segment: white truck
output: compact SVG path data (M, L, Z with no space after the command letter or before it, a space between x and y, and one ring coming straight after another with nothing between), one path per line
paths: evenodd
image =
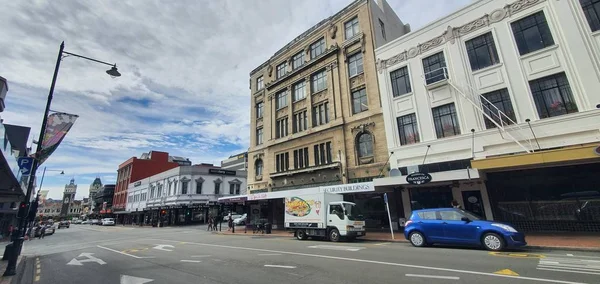
M285 228L289 230L294 230L295 236L298 240L304 240L310 237L320 237L329 239L331 241L336 242L344 238L348 240L352 240L358 237L365 236L365 223L362 216L354 203L343 201L343 196L339 194L327 193L315 193L311 194L301 194L285 197L285 219L284 217Z

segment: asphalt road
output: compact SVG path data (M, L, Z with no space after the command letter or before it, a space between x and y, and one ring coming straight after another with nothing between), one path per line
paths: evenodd
M68 229L62 229L42 240L27 241L22 254L27 256L25 263L25 274L19 283L88 283L109 284L114 283L131 284L154 283L316 283L551 283L600 283L600 254L591 252L549 251L517 251L495 254L478 249L439 247L415 248L406 243L364 242L350 242L333 243L322 241L299 241L292 238L254 236L242 233L238 236L213 234L200 227L154 228L108 227L85 225L73 225Z

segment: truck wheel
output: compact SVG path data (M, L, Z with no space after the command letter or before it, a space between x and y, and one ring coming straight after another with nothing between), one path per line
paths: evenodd
M296 232L296 236L298 240L306 240L307 238L307 236L305 230L297 230Z
M329 240L333 242L338 242L340 239L340 235L338 230L334 228L334 229L331 230L329 234Z

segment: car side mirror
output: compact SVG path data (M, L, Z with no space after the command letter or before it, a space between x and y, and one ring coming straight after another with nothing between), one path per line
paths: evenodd
M467 222L468 223L472 221L467 217L463 217L462 216L461 221Z

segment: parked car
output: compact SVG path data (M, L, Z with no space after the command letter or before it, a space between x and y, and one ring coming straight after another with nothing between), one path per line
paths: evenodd
M526 245L525 237L523 233L519 232L510 225L492 221L482 220L477 216L462 209L448 208L439 208L435 209L414 210L410 218L405 224L404 234L406 239L410 241L413 246L420 247L437 244L480 246L493 251L498 251L508 248L522 247Z
M115 224L114 218L106 218L102 219L102 226L114 226Z
M100 223L101 222L97 219L92 219L90 222L91 225L99 225Z
M71 223L74 224L82 224L82 220L78 219L74 219L76 220L72 220Z
M55 232L55 226L54 224L52 225L46 225L46 235L53 235Z
M91 224L91 221L89 220L85 220L80 223L82 224Z
M70 226L70 225L69 221L60 221L58 224L57 228L59 229L64 228L69 228Z
M234 224L237 225L245 225L246 223L247 218L247 214L245 212L244 214L240 216L240 217L233 220Z
M53 225L49 224L45 224L41 226L44 226L45 228L45 236L52 235L55 233L55 229ZM43 227L35 227L34 230L34 237L39 237L41 233L41 228Z

